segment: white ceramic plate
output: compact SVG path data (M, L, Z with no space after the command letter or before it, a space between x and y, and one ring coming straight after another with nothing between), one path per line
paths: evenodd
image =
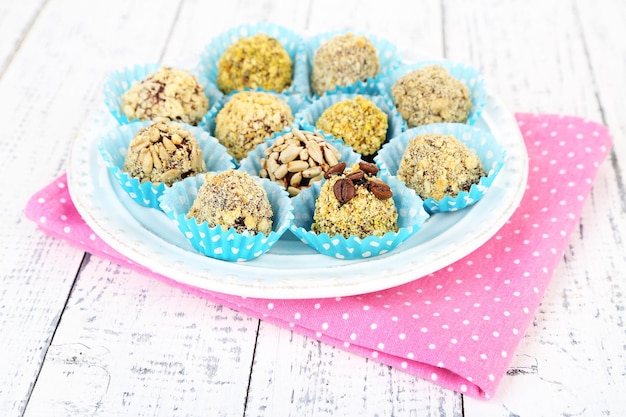
M251 262L233 263L210 258L197 253L167 217L157 210L140 207L129 198L109 174L101 160L97 148L99 135L116 125L105 111L86 124L86 129L72 145L67 168L69 191L79 213L100 238L116 250L136 262L174 280L198 288L249 297L287 299L333 297L361 294L389 288L417 279L453 263L479 247L496 233L515 211L524 193L528 172L528 159L525 145L514 116L503 107L496 97L490 95L485 109L477 125L490 130L507 151L506 163L486 195L472 207L458 212L433 215L419 232L390 253L369 259L349 261L334 259L317 253L298 240L289 232L267 253Z

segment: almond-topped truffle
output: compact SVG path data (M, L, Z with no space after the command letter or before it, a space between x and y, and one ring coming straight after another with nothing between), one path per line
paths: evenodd
M266 138L271 137L274 133L283 130L295 120L290 107L285 101L273 94L264 92L243 91L233 95L215 117L215 136L227 149L232 156L239 160L245 158L247 153Z
M347 168L344 162L330 168L326 174L327 180L322 186L315 204L315 208L311 230L316 234L325 233L331 236L340 235L345 237L356 236L363 238L374 235L381 236L388 232L394 232L398 230L398 215L390 186L375 176L379 170L376 165L364 161Z
M380 67L376 47L366 36L359 36L349 33L344 35L337 35L323 44L315 51L311 77L311 85L313 93L321 96L325 92L339 86L346 86L375 77L379 73Z
M472 184L477 184L482 176L486 176L486 172L479 157L460 141L452 135L433 133L427 134L421 134L410 140L402 156L397 173L397 178L404 182L408 187L413 189L423 199L432 198L439 201L446 196L456 197L460 191L469 191Z
M265 34L261 33L253 36L242 38L227 48L218 61L217 85L220 90L226 94L237 90L241 90L247 87L253 89L260 88L277 92L281 92L291 86L293 75L293 62L285 47L276 39Z
M209 101L205 95L204 90L195 76L184 70L170 67L162 67L144 79L134 84L122 97L122 110L129 120L158 121L178 121L193 125L197 125L208 111Z
M157 122L139 130L130 142L125 159L123 170L141 182L150 181L154 183L163 183L168 186L187 177L206 172L206 167L201 150L197 141L193 134L176 123Z
M212 227L221 226L224 231L234 227L238 233L249 232L252 236L261 233L268 236L272 230L272 221L273 211L267 193L261 184L248 174L242 171L234 170L228 170L218 173L207 173L205 181L200 188L186 218L194 218L198 224L206 222Z
M388 124L388 117L373 101L362 96L343 100L333 104L324 111L315 123L317 128L342 140L357 152L364 156L372 155L378 151L386 139Z
M408 127L414 127L432 123L449 122L463 123L467 121L472 107L469 88L460 81L456 79L443 67L436 65L431 65L410 72L399 78L392 87L392 95L399 112L407 122Z

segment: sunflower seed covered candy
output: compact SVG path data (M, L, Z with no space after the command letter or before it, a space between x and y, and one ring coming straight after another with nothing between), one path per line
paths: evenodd
M258 175L262 178L268 178L284 186L292 197L297 195L301 189L309 186L312 182L321 180L328 169L340 162L342 155L338 149L326 140L324 136L318 132L295 129L289 132L277 137L271 146L266 149L264 156L261 160L261 169Z
M175 182L196 174L206 172L206 166L202 156L202 152L196 139L191 132L177 124L173 123L156 122L139 130L130 142L123 168L129 175L136 178L142 183L148 181L155 183L163 183L167 186L171 186Z

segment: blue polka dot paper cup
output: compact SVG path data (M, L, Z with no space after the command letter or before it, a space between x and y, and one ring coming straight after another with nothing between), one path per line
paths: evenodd
M99 150L102 159L110 172L125 192L136 202L142 206L159 209L159 198L167 187L162 183L155 183L148 181L142 183L136 178L132 177L123 170L125 159L130 143L139 130L152 124L152 122L133 122L113 129L100 137ZM193 134L199 144L207 170L218 171L235 168L234 159L227 153L225 148L215 138L210 136L207 132L198 127L177 123Z
M381 94L379 82L384 76L384 74L397 68L402 63L402 57L396 45L389 41L372 34L358 31L340 30L317 34L304 41L304 49L306 54L307 72L307 76L309 84L313 68L314 59L316 51L324 44L333 38L337 36L345 35L350 33L356 36L365 36L372 42L378 54L379 66L379 72L375 77L364 80L359 80L351 85L341 86L337 86L332 89L328 90L323 94L342 93ZM312 89L311 91L312 97L320 97Z
M136 83L142 81L162 67L164 65L153 63L139 64L112 71L108 76L104 83L104 102L109 111L118 122L120 124L127 124L138 120L130 120L122 109L123 95ZM204 94L208 98L210 108L221 95L215 86L211 85L209 81L202 74L195 70L188 70L191 74L196 76L200 85L202 86ZM172 67L179 68L179 67L172 65Z
M205 222L198 224L194 218L187 218L186 216L197 196L199 190L205 180L205 175L199 175L184 179L166 190L161 198L161 209L173 221L195 249L207 256L221 260L234 262L249 261L259 257L271 249L272 247L289 228L293 219L293 205L285 190L277 184L265 179L256 178L266 191L273 211L272 230L268 236L261 233L252 236L249 232L238 233L234 227L224 231L221 226L211 227Z
M399 230L395 232L388 232L381 236L369 236L362 239L356 236L346 238L342 235L331 236L325 233L317 234L311 231L316 201L320 193L323 182L316 183L311 187L303 191L297 196L292 198L294 207L294 218L290 231L304 243L324 255L339 259L349 260L370 258L388 253L417 233L429 216L423 207L423 203L419 196L412 190L406 187L402 182L391 176L379 175L379 177L389 185L393 193L393 199L398 212L398 222Z
M343 141L338 139L319 130L309 127L301 128L289 128L284 131L275 133L272 137L267 139L262 143L256 146L245 158L240 161L239 169L251 175L260 176L262 169L262 159L266 157L266 151L273 146L277 139L286 135L296 129L308 132L314 132L322 136L327 143L331 145L339 151L340 155L339 162L345 162L347 166L357 163L361 160L361 156L352 149L352 147L345 145Z
M472 105L468 117L467 124L473 125L482 113L486 104L487 98L487 93L486 84L484 78L478 70L468 65L447 60L429 60L427 61L421 61L410 64L404 64L385 74L377 83L382 92L393 100L392 91L393 86L398 79L411 72L429 66L437 65L446 69L451 76L460 81L470 89L470 98Z
M456 197L447 196L440 200L429 198L424 199L424 206L427 212L431 214L445 212L457 211L472 205L479 201L485 194L500 171L505 162L506 156L506 151L489 131L465 124L455 123L441 123L426 125L408 129L400 135L391 139L381 150L375 158L376 163L384 173L395 176L399 167L403 154L411 139L421 134L436 133L451 135L466 145L469 149L477 154L487 172L486 176L480 178L478 184L473 184L469 191L460 191Z
M227 49L241 39L253 36L261 33L278 40L288 53L293 64L293 76L291 85L285 90L279 93L291 95L300 95L304 97L310 96L310 90L306 70L306 56L303 49L301 36L295 32L279 25L262 22L252 24L245 24L234 27L213 38L204 48L201 53L198 71L203 74L211 84L217 87L218 71L218 61Z
M388 128L386 135L385 142L396 136L400 135L407 127L406 123L389 98L385 96L354 93L337 93L325 95L314 100L309 104L303 107L296 115L296 123L300 126L304 128L314 129L318 119L328 108L337 103L346 100L354 99L357 97L362 97L370 100L383 112L387 115Z

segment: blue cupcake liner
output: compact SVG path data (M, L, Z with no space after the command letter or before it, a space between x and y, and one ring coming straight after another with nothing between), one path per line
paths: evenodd
M205 175L197 175L176 183L165 191L160 199L160 205L163 212L173 221L195 249L207 256L226 261L248 261L256 258L269 251L272 247L289 228L293 219L293 206L289 197L285 190L277 184L265 179L255 178L266 190L273 212L273 221L272 230L268 236L261 233L252 236L249 232L238 233L234 227L224 231L221 226L210 228L207 222L198 224L194 218L185 218L197 196L198 191L205 180Z
M216 127L215 118L225 105L234 95L243 91L254 91L247 88L243 90L231 92L230 94L223 96L218 100L217 100L204 117L199 126L208 131L211 136L214 136ZM282 130L282 132L295 126L296 126L295 116L300 111L303 101L301 97L296 95L289 95L278 93L271 91L262 91L274 95L288 104L294 117L294 122L289 126ZM239 165L239 162L235 160L236 164Z
M280 93L291 95L298 95L302 97L310 97L310 90L306 68L306 56L303 49L303 41L301 36L295 32L279 25L262 22L252 24L243 24L230 29L215 37L206 45L201 53L198 70L217 90L218 61L228 48L242 38L250 37L262 33L278 40L289 54L293 64L293 78L291 86ZM218 89L219 93L223 96L223 92Z
M487 102L487 93L486 84L484 78L478 70L468 65L447 60L429 60L425 61L421 61L410 64L404 64L391 71L387 72L377 83L380 90L394 102L392 94L392 87L398 79L410 72L423 68L427 66L436 65L443 67L456 79L460 81L470 89L470 99L472 104L466 124L473 125L480 116Z
M265 156L265 151L280 137L292 131L294 127L290 127L280 132L275 133L274 135L255 147L246 157L240 161L239 169L251 175L258 176L262 168L261 161ZM345 144L343 141L312 127L300 127L300 130L320 133L325 139L329 143L337 149L341 154L340 162L345 162L347 166L357 163L361 160L361 156L353 150L353 148Z
M431 214L445 212L457 211L472 205L479 201L485 194L500 171L506 160L506 151L489 131L481 129L477 127L459 123L440 123L426 125L408 129L400 135L393 138L386 144L382 148L374 159L376 163L384 173L395 176L399 167L403 154L411 139L420 134L433 133L452 135L464 144L479 157L487 173L487 177L481 177L478 184L473 184L468 192L462 191L455 197L447 196L440 200L430 198L424 199L424 208Z
M127 124L138 120L130 120L122 110L122 96L136 83L144 80L151 74L155 72L165 65L154 63L139 64L121 69L112 71L105 80L103 89L104 95L104 101L108 109L119 124ZM197 77L205 95L209 101L209 109L218 98L221 97L221 93L200 73L190 69L189 72Z
M324 181L315 183L310 187L304 190L298 195L292 198L294 207L294 219L290 228L291 232L303 242L321 254L335 258L348 260L369 258L387 253L417 233L430 215L424 209L422 200L416 193L394 177L383 174L378 176L392 188L394 202L398 212L398 222L399 230L395 232L389 232L381 236L369 236L362 239L356 236L346 238L342 235L331 236L325 233L317 234L311 231L316 201L320 193Z
M379 73L373 78L369 78L364 81L360 80L353 84L346 86L338 86L333 89L325 91L325 94L342 93L381 94L385 91L380 89L380 83L385 74L400 66L402 61L402 57L396 45L387 40L370 33L347 30L337 30L316 35L303 42L307 60L306 73L307 81L310 87L310 77L312 72L315 53L320 46L336 36L345 35L349 33L359 36L365 36L370 40L378 52L379 66ZM314 98L320 97L311 90L311 96Z
M324 111L334 104L341 101L354 98L361 96L370 100L382 111L388 116L388 126L385 143L392 138L399 135L407 129L406 122L399 113L390 99L386 96L355 93L336 93L325 95L314 100L309 104L300 110L295 116L296 122L300 127L305 128L314 129L317 121Z
M151 125L153 122L134 122L117 127L101 136L98 149L105 164L124 191L136 202L142 206L159 209L159 198L167 187L162 183L155 183L148 181L142 183L136 178L132 177L123 170L124 163L130 142L141 128ZM218 171L235 168L234 159L227 153L225 148L217 140L199 127L191 126L181 123L176 123L192 133L198 142L208 171Z

